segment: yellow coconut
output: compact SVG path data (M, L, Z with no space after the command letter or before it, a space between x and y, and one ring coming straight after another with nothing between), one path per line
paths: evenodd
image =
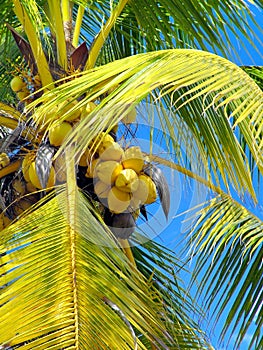
M117 187L113 186L109 192L108 197L108 206L110 211L114 213L120 213L125 211L128 207L129 206L131 197L129 193L121 191Z
M135 108L134 107L131 111L122 118L122 122L125 124L130 124L135 122L136 120L137 113Z
M101 132L98 136L93 139L94 142L98 144L98 148L107 148L109 144L113 144L115 142L112 136L111 135L104 132Z
M25 98L31 93L27 90L23 91L16 92L18 93L16 94L18 99L21 101L25 99Z
M81 113L80 119L81 118L82 119L84 118L92 112L97 106L94 102L88 102L86 106L83 109Z
M36 167L35 162L36 161L32 162L29 168L29 175L30 181L36 188L41 189L42 189L38 176L36 172ZM50 173L46 187L47 188L54 186L55 182L55 171L53 166L51 166Z
M22 167L22 173L26 182L30 182L29 172L29 168L34 159L34 154L32 153L27 153L22 162L21 169Z
M66 116L65 121L70 122L72 122L79 118L82 112L80 108L77 109L72 112L71 109L73 110L74 108L78 103L78 101L73 101L69 102L67 101L62 104L58 106L58 111L60 115L70 113Z
M113 160L120 161L124 153L123 149L121 147L118 143L109 141L107 142L103 142L101 147L99 147L99 152L100 158L104 161L109 160Z
M99 198L107 198L110 190L111 188L110 186L106 184L99 180L99 181L96 182L94 186L94 191Z
M111 161L107 161L101 162L97 165L96 170L96 174L99 179L103 182L109 185L113 184L115 181L117 177L123 169L122 165L118 162L109 160Z
M132 192L136 191L139 185L139 180L136 172L132 169L123 169L117 177L115 182L115 186L119 189L125 192Z
M69 123L65 122L62 122L62 123L56 126L52 127L49 131L49 136L50 144L54 146L60 146L63 142L67 135L71 132L72 128L72 127Z
M132 193L132 195L130 205L131 212L138 210L143 203L142 202L139 198L134 197Z
M89 145L90 151L91 153L95 153L95 152L99 153L99 152L101 153L108 147L115 142L112 136L103 132L100 133L100 134L93 138L93 139Z
M10 160L9 156L5 153L1 153L0 156L0 169L5 167L10 164Z
M150 177L144 174L140 174L142 175L139 175L139 185L136 191L133 192L133 196L141 201L142 204L150 204L156 201L157 197L157 193L156 186Z
M140 147L136 146L134 146L125 150L124 154L122 158L122 164L125 169L132 169L137 173L139 174L142 171L144 164L143 154L142 153Z
M26 85L24 81L23 81L21 77L17 76L16 76L11 80L10 85L11 89L15 92L17 92L23 89Z

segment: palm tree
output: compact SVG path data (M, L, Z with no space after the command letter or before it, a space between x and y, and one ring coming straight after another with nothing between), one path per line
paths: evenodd
M244 1L214 1L213 6L202 1L151 0L87 1L57 1L14 0L1 2L1 102L0 106L1 136L0 174L1 180L1 283L0 342L3 349L210 349L210 341L194 318L204 315L180 281L179 274L185 263L171 251L147 237L135 224L148 218L158 196L165 215L169 214L169 189L161 168L172 169L206 186L212 195L196 215L185 246L190 245L195 264L194 278L200 279L198 293L205 289L208 308L212 306L217 316L229 309L222 333L239 331L234 345L237 349L253 321L256 325L250 346L262 347L262 272L260 248L262 237L262 221L247 209L241 199L249 196L256 204L258 196L253 180L262 174L262 94L260 69L239 67L224 58L203 50L208 48L227 57L229 40L224 28L225 21L238 38L239 30L246 36L249 28L244 15L253 16ZM133 112L146 105L149 149L141 149L136 142L141 125ZM153 145L159 135L162 130L161 142L168 155L156 154Z

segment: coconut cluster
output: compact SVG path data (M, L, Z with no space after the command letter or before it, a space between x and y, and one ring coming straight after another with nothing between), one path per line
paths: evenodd
M3 202L7 207L5 211L0 214L0 231L6 227L10 224L12 220L19 216L27 209L35 203L40 199L40 195L36 192L40 186L36 187L35 184L39 182L37 177L33 170L32 172L34 162L29 159L32 155L28 153L25 157L21 163L19 170L6 176L3 180L1 186L1 197ZM11 163L9 156L5 153L0 153L0 160L1 168L7 167Z
M13 92L15 92L17 97L20 101L24 101L26 103L31 101L31 99L30 95L36 91L41 87L41 81L39 75L36 75L32 77L26 77L22 75L18 75L13 77L10 83L10 86Z
M77 184L89 197L91 201L101 213L105 222L118 237L128 237L133 231L135 222L142 208L156 201L157 195L156 185L145 169L146 163L140 147L134 146L126 148L121 146L116 140L117 125L109 133L103 132L96 136L83 152L81 156L76 159L77 179ZM15 157L10 160L6 153L0 154L0 169L7 166L15 160L20 160L21 164L19 168L4 179L1 194L9 208L7 215L0 214L0 229L6 227L11 220L22 214L22 212L40 199L43 194L54 189L54 185L66 182L66 165L64 156L54 157L65 139L72 131L74 125L91 113L98 106L93 102L88 102L84 108L76 108L79 101L64 101L44 114L40 115L37 109L30 117L32 127L38 138L32 143L21 137L15 141L19 149ZM19 100L24 102L30 99L30 95L41 86L37 76L32 79L33 86L31 90L23 76L15 76L11 82L11 88L16 93ZM136 121L136 112L135 107L123 117L122 123L127 125ZM117 235L113 228L117 227L121 231Z
M145 161L140 147L135 146L124 149L115 141L111 135L102 133L100 142L97 151L97 157L90 159L91 150L85 152L87 171L86 176L93 179L94 187L94 191L101 203L108 207L110 212L118 214L126 211L135 212L143 205L150 204L156 200L157 196L156 186L150 177L143 172Z

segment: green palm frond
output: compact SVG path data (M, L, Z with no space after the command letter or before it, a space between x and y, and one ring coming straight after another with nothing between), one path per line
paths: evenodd
M164 0L156 2L148 0L143 3L134 0L128 3L112 28L108 41L106 38L97 63L100 64L116 58L124 57L145 51L173 48L200 48L204 50L212 49L216 52L220 51L224 55L231 55L228 48L232 46L228 36L231 30L232 35L239 37L240 33L250 41L249 34L250 29L247 22L251 15L250 10L244 2L236 1L235 3L227 1L223 2L214 1L212 5L197 1L184 3L177 0L169 1ZM103 24L110 17L111 9L105 3L98 8L95 2L88 4L87 11L83 18L82 39L86 41L90 45L95 35L99 33ZM228 31L225 30L225 23L228 23Z
M255 66L245 66L247 67L242 67L254 80L259 86L263 91L263 67Z
M60 101L85 95L76 108L82 107L89 101L98 99L110 89L117 85L122 84L111 94L102 100L95 110L75 128L68 142L78 142L81 149L91 142L93 135L118 123L131 107L142 101L154 91L153 99L157 107L164 96L175 96L166 107L170 109L170 127L166 121L164 132L173 135L173 121L179 116L193 132L201 154L208 177L214 176L218 183L220 175L227 189L229 180L238 191L248 191L254 198L254 190L252 184L248 162L233 132L233 126L238 126L260 171L262 172L262 144L258 133L262 128L262 92L254 82L244 71L228 61L218 56L205 52L193 50L182 50L178 49L148 53L114 62L94 70L85 72L76 79L62 85L40 98L39 101L49 102L39 109L39 113L45 113ZM192 110L183 107L192 103ZM194 114L194 105L200 110ZM211 173L208 167L212 167Z
M249 349L254 347L258 349L262 346L262 324L263 320L262 305L262 287L263 283L262 274L262 262L263 222L242 205L231 197L226 195L222 195L214 198L203 207L198 215L198 219L191 230L189 238L191 242L191 252L197 259L195 272L196 276L203 275L197 290L198 294L204 293L207 308L213 311L215 322L223 313L225 320L221 338L225 338L229 329L231 337L237 331L239 336L235 340L235 349L239 349L240 344L251 326L256 327L249 345Z
M126 42L125 47L121 50L126 56L137 52L143 49L152 50L175 47L200 48L206 50L212 47L227 55L230 40L225 32L225 23L228 23L229 30L237 37L241 34L248 38L250 29L248 19L253 20L252 14L246 4L240 0L233 2L228 1L222 2L214 1L212 5L197 1L189 1L183 4L177 0L169 1L163 0L158 2L147 0L142 7L141 1L133 0L124 9L120 17L116 20L116 24L112 29L111 37L120 39L118 47L110 45L106 45L110 51L111 55L116 57L120 49L120 44ZM119 1L98 3L94 1L88 2L75 2L86 8L82 24L82 40L85 40L90 48L95 36L99 33L102 27ZM52 20L46 1L26 1L25 5L28 13L37 31L40 31L42 36L48 40L44 28L49 24L53 30L53 24L58 22ZM10 40L10 34L4 26L7 22L16 28L18 24L17 19L14 15L12 3L5 1L1 6L1 13L6 14L0 20L1 33L5 33L5 39L6 45ZM59 9L59 2L49 2L50 7L52 3ZM61 50L64 42L62 37L59 38ZM73 12L76 16L78 6L76 4ZM105 55L106 51L102 49L102 57ZM5 48L8 53L9 43ZM103 62L101 57L98 61Z

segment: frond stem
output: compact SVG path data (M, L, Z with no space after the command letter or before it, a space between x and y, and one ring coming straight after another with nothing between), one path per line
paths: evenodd
M62 0L61 2L62 14L64 31L65 35L65 39L67 43L71 43L72 41L72 24L71 5L69 0Z
M65 153L66 157L66 161L67 167L66 166L67 178L67 216L69 231L69 237L71 249L71 257L72 275L73 295L75 331L75 346L77 350L79 347L79 330L78 307L78 297L77 292L78 288L77 283L76 258L76 240L75 223L76 197L77 193L76 184L75 165L74 160L74 149L68 149Z
M217 186L216 186L209 181L200 176L185 168L173 162L160 157L156 155L145 154L150 161L154 161L178 171L183 174L188 176L188 177L192 178L202 184L203 184L212 190L220 195L224 195L227 194L223 191Z
M107 38L112 28L115 24L117 19L121 13L128 2L130 0L120 0L118 4L112 11L110 16L107 21L98 34L93 42L91 47L89 56L85 69L87 70L92 68L95 66L97 58L101 49Z
M67 70L67 55L66 44L65 35L62 16L61 7L62 6L57 6L57 1L52 0L48 0L49 7L50 11L49 11L52 17L52 20L54 24L54 30L56 37L56 48L57 52L58 64L66 70Z
M38 70L43 87L44 86L52 84L50 87L53 87L53 79L49 69L49 66L43 51L42 45L35 28L32 23L27 13L26 9L22 5L21 1L17 0L13 0L14 7L14 11L24 29L30 44Z
M82 22L85 10L83 6L79 5L77 16L76 20L75 25L73 36L73 40L72 43L74 47L77 47L78 45L79 38Z
M117 305L107 298L105 297L102 298L105 303L111 307L114 311L118 313L120 317L128 327L132 336L134 343L134 350L137 350L138 348L136 337L136 335L133 328L131 324L128 320L123 312Z

